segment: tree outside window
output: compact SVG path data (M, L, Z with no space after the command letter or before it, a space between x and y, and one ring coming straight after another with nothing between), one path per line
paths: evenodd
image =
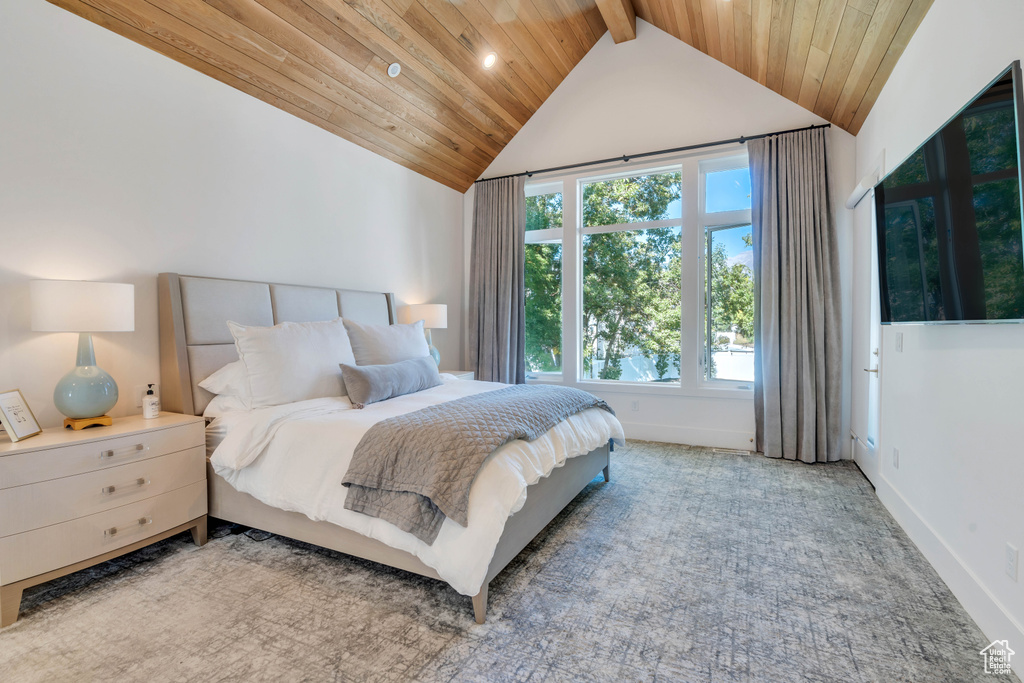
M681 224L680 172L670 172L593 182L584 185L582 198L583 260L583 377L587 379L674 382L679 380L681 311L681 229L678 225L643 227L649 223L666 221ZM587 233L587 229L615 225L613 230Z
M580 179L573 177L528 185L526 201L526 357L528 372L537 379L543 372L559 376L563 371L563 334L573 335L579 347L578 367L568 379L674 384L681 387L684 348L689 362L703 364L702 373L686 373L688 387L698 387L692 382L717 381L751 382L753 378L753 278L750 180L745 157L721 155L698 160L684 159L681 164L626 174ZM563 189L566 200L575 205L568 252L577 260L570 272L578 273L579 282L564 280ZM563 295L581 303L578 321L566 321L563 315ZM704 300L704 307L690 308L692 319L682 320L684 295ZM683 271L683 244L693 260Z
M562 217L562 192L552 192L526 197L527 240L525 257L526 361L528 370L533 373L545 373L560 372L562 368L562 246L561 239ZM533 236L548 237L549 241L531 242Z

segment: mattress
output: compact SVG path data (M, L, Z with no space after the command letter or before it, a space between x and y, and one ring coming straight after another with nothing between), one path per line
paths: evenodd
M478 593L508 517L521 509L528 495L527 488L572 458L589 452L612 440L623 443L623 430L617 419L606 411L594 407L569 418L531 442L516 440L499 447L485 460L470 492L469 523L465 528L448 518L431 546L383 520L343 509L348 489L340 484L354 449L367 430L378 421L457 398L502 388L503 384L444 378L442 386L355 409L347 398L323 398L257 410L229 412L216 419L207 430L208 444L215 445L210 459L215 472L237 490L244 492L271 506L300 513L316 521L327 521L414 555L465 596Z

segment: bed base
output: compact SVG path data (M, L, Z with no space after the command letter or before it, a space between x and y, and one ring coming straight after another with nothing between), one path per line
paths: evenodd
M238 491L216 474L208 462L209 502L209 516L302 541L441 581L437 573L412 554L392 548L378 541L325 521L314 521L300 513L285 511L265 504L247 494ZM489 583L601 472L606 482L610 480L609 463L609 448L607 444L586 454L567 460L564 466L555 469L549 476L528 487L527 500L522 509L508 520L490 563L486 577L477 594L472 599L475 621L480 624L485 623Z

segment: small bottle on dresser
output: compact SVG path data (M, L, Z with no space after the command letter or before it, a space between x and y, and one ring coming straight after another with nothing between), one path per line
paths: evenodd
M149 419L158 417L160 410L160 401L159 396L155 395L153 389L153 384L148 385L148 390L143 398L143 417Z

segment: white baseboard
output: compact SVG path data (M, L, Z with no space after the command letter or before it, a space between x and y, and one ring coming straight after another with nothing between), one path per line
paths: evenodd
M634 423L621 420L627 441L633 439L701 446L749 451L754 449L754 433L698 428L694 427L662 425L643 423Z
M989 641L1009 639L1011 646L1018 644L1024 647L1024 628L1005 608L951 548L883 476L877 477L876 490L877 496L940 576ZM1012 670L1020 677L1024 673L1024 657L1014 657L1011 661ZM979 673L983 660L979 654Z

